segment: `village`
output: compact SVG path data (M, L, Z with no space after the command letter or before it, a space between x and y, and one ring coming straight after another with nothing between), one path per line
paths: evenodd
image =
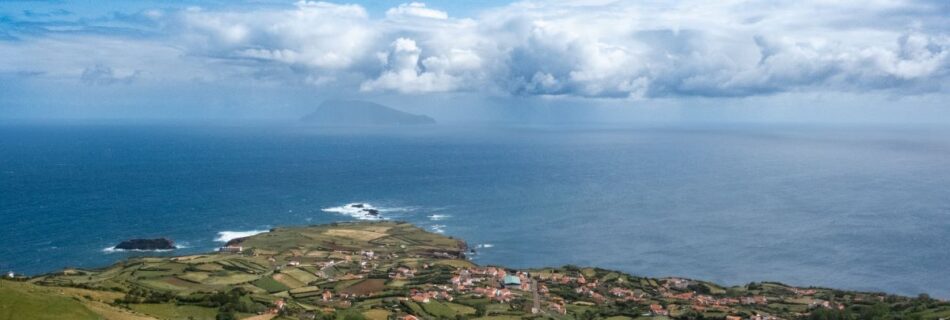
M463 241L427 232L409 224L390 222L366 222L275 229L270 232L229 242L216 253L166 258L136 258L99 270L68 269L61 272L23 280L36 285L70 287L125 293L122 298L107 302L116 308L164 319L184 306L193 311L195 320L202 314L216 314L215 319L326 319L346 316L350 319L615 319L801 319L817 313L859 311L868 306L922 306L950 309L946 302L819 288L801 288L768 282L726 287L709 282L675 277L657 278L641 277L599 268L570 266L519 270L496 266L479 266L466 258L467 248Z
M814 297L819 290L780 286L785 292L772 289L770 297L763 294L729 294L720 288L720 294L714 294L707 283L682 278L636 279L631 283L629 277L618 276L606 281L595 277L588 279L582 270L558 269L525 270L521 271L491 266L484 267L472 266L450 270L452 276L445 283L427 282L412 286L398 301L426 304L435 301L453 302L457 299L484 298L488 303L507 304L519 301L525 315L556 317L568 315L568 309L575 306L594 307L622 303L626 306L635 306L639 317L666 317L688 314L702 314L719 315L728 320L750 319L754 320L785 319L766 312L770 303L789 302L805 309L792 315L799 317L806 315L808 310L819 308L843 310L846 305ZM377 255L371 249L358 252L334 251L343 259L315 262L311 266L319 268L321 277L326 268L350 264L359 266L358 272L340 275L336 280L364 279L380 266L400 258L398 254ZM371 298L382 291L357 294L348 291L335 293L332 289L323 289L318 305L346 308L360 301ZM424 262L417 268L397 264L387 271L387 277L393 281L409 281L419 274L427 274L436 269ZM419 319L419 315L412 314L413 308L397 309L393 311L403 319ZM285 267L307 267L298 258L290 258ZM575 294L567 297L553 293L549 287L571 291ZM221 252L243 252L243 247L225 246ZM876 300L883 301L884 296L876 296ZM407 256L412 259L423 258L419 256ZM443 253L437 254L443 257L449 256ZM286 304L280 299L280 307ZM271 256L268 261L276 262Z

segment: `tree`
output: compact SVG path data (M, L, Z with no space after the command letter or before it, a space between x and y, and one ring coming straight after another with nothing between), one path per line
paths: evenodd
M850 311L846 309L842 310L820 308L812 311L807 319L814 320L850 320L854 319Z
M237 318L233 310L228 310L226 311L221 311L217 314L215 319L218 320L237 320Z
M874 320L885 320L892 319L891 314L891 310L890 306L884 303L878 303L870 307L863 309L860 316L861 319Z
M356 311L350 310L347 310L343 311L337 312L336 316L336 320L363 320L367 319L360 313Z

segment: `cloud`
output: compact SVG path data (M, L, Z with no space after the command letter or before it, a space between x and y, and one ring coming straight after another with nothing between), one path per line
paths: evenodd
M47 70L48 66L23 66L23 58L0 58L0 67L16 65L54 75L82 73L83 83L122 82L106 68L90 67L90 59L101 65L122 66L124 70L150 70L136 77L162 77L170 81L195 78L234 82L263 81L276 84L326 87L352 92L418 94L441 92L471 92L499 96L559 96L577 98L658 99L686 97L749 97L800 92L888 93L892 94L947 93L950 74L950 27L945 6L939 2L877 0L861 2L796 1L792 2L713 2L693 0L653 2L579 1L526 1L485 10L474 17L460 18L418 2L405 3L386 10L383 18L374 18L360 5L302 1L291 6L227 7L146 10L133 14L86 20L86 25L58 31L52 25L30 24L30 33L17 28L0 29L0 38L21 39L18 45L0 43L0 56L44 50L23 48L50 39L94 49L98 43L78 44L92 32L122 22L123 30L148 30L148 37L135 34L97 34L96 40L112 45L118 42L141 48L98 54L93 60L84 52L46 53L60 70ZM169 70L156 70L135 57L118 54L142 54L175 66Z
M402 4L397 7L387 10L386 14L387 18L394 19L413 17L418 18L439 19L441 20L448 19L448 13L427 7L426 4L418 2L411 2L413 3Z
M422 51L413 39L398 38L391 45L391 50L383 57L385 68L381 75L377 78L363 82L359 88L364 91L390 90L405 93L420 93L453 91L459 89L463 84L467 72L477 70L481 65L481 60L474 52L460 49L453 49L448 54L440 56L430 56L421 60Z
M84 83L90 85L128 84L135 80L141 72L137 70L129 72L117 72L111 68L103 65L96 65L84 69L79 79Z
M300 1L293 9L240 12L205 11L198 9L187 10L182 16L182 30L175 35L193 52L220 58L247 58L321 69L343 69L351 66L363 57L373 43L377 31L373 27L364 8L357 5L340 5L323 2Z
M899 4L884 2L877 10L844 6L830 8L821 2L811 2L809 6L777 4L769 8L743 2L735 6L684 1L673 4L641 5L611 2L605 5L528 3L501 10L483 18L492 33L514 32L510 42L501 45L511 47L506 76L502 79L511 93L533 95L537 94L594 97L752 96L785 91L814 90L833 90L846 91L920 89L929 85L924 79L945 79L949 47L945 30L895 30L888 26L840 26L863 24L862 19L900 8ZM946 90L936 85L929 90ZM901 54L909 50L920 54Z

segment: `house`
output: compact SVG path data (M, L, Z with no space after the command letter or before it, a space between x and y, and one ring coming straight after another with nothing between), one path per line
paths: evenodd
M494 293L490 298L490 300L495 300L501 302L510 302L512 298L512 294L510 290L506 289L497 289L493 291L495 292Z
M284 309L285 305L285 301L282 299L280 299L275 302L275 307L279 310L280 310Z
M325 290L322 294L322 300L326 302L331 300L333 296L332 292L328 290Z
M7 274L7 278L15 278L15 273L13 271L9 271Z
M670 278L666 280L666 285L669 287L680 290L684 290L688 288L688 287L691 283L691 281L685 279L679 278Z
M369 259L373 259L375 255L374 251L370 250L363 250L365 251L361 251L361 254L364 258Z
M651 304L650 307L650 312L654 315L661 315L663 316L668 315L668 311L664 309L665 308L661 305L657 304Z
M430 301L429 296L428 294L422 293L415 293L411 295L411 299L416 302L421 303L427 303Z
M405 267L399 267L389 273L389 277L393 279L408 279L414 277L414 272L412 269Z
M218 252L231 253L240 253L244 251L243 246L233 245L229 245L219 248Z
M419 318L415 316L411 315L406 315L399 319L406 320L419 320Z
M614 287L610 289L609 293L614 296L621 298L625 297L636 298L636 294L632 291L628 289L616 287Z
M689 300L693 298L694 293L692 292L688 292L684 293L678 294L672 296L673 298L678 299L685 300Z
M562 315L566 314L566 309L563 304L559 303L552 303L554 302L550 303L550 309L559 314L563 314Z
M602 295L596 292L591 291L590 293L590 297L593 299L596 304L602 304L606 302L606 298Z
M752 304L767 304L767 298L763 296L751 296L747 297L741 297L739 301L743 304L751 305Z
M503 279L503 283L506 287L521 286L521 280L519 277L512 275L505 275Z
M289 262L286 264L289 266L299 266L300 264L300 262L295 260L293 260Z

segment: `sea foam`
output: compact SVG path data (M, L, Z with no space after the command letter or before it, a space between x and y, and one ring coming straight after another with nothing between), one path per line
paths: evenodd
M227 242L237 238L241 238L256 235L262 233L268 232L268 230L252 230L248 231L224 231L218 232L218 236L213 240L219 242Z
M175 246L175 249L156 249L152 250L130 249L132 250L124 249L120 249L113 247L108 247L101 250L102 252L106 253L129 252L168 252L172 251L176 249L181 249L186 247L179 246Z
M349 203L342 206L320 209L324 212L342 214L361 220L385 220L384 214L398 212L407 212L412 210L412 208L406 207L395 207L385 208L379 207L379 208L367 203ZM373 210L377 212L377 214L372 214Z
M444 220L452 216L444 214L443 214L433 214L428 216L428 218L432 221L439 221Z

